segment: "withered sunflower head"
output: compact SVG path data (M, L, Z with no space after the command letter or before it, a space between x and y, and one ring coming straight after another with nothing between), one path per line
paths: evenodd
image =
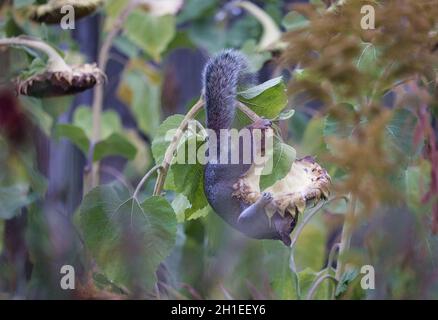
M59 24L66 13L62 13L61 9L66 6L73 6L76 20L89 15L96 11L103 3L103 0L49 0L47 4L38 5L32 6L30 13L30 19L31 19L37 22L42 22L50 24Z
M273 201L266 208L266 213L271 217L277 212L283 217L291 216L296 217L298 213L303 213L307 207L316 205L320 201L328 198L331 179L326 170L321 167L310 155L301 159L295 160L288 174L282 179L263 191L272 193ZM260 176L255 174L254 168L251 168L234 186L235 191L234 196L250 204L256 202L261 196L261 191L259 185Z
M16 81L17 92L20 94L37 97L51 97L75 94L82 92L95 86L96 84L101 83L105 80L105 74L94 64L84 64L77 66L73 66L66 70L58 71L54 71L46 70L45 72L37 74L25 79L20 79Z

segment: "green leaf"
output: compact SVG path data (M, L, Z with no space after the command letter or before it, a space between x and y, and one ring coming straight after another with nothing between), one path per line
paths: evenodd
M179 126L184 118L183 115L176 114L169 117L160 125L153 140L152 145L152 151L154 159L157 164L162 163L164 156L165 152L171 141L173 136L176 132L176 130Z
M120 122L117 113L107 111L102 114L102 123L103 139L95 145L93 159L95 161L99 161L104 158L111 155L116 155L124 157L130 160L135 158L137 151L136 147L123 135ZM89 151L91 132L87 126L91 121L90 109L81 107L75 114L75 122L79 125L67 124L60 124L56 125L54 132L55 139L63 137L67 138L73 143L87 156Z
M114 133L122 131L122 127L120 119L117 113L111 110L107 110L102 112L101 117L101 140L104 140L110 136ZM81 106L76 109L73 118L73 124L83 130L89 140L91 140L93 127L92 112L91 108L85 106Z
M103 274L112 282L129 287L139 286L147 290L152 290L156 282L156 271L159 265L169 254L175 243L176 229L176 219L174 211L168 202L162 197L155 196L147 199L141 204L130 196L126 188L115 185L104 185L94 189L85 196L80 208L80 225L86 246L90 251Z
M137 151L136 147L127 139L119 133L114 133L105 139L99 142L95 145L94 154L94 161L99 161L104 158L111 155L116 155L121 156L130 160L132 160L135 158Z
M269 156L269 160L272 164L272 171L268 174L264 174L260 176L260 189L263 190L274 184L277 181L283 178L290 172L292 165L295 160L296 156L296 152L294 148L284 143L275 138L273 148L272 155ZM271 167L268 164L267 167Z
M420 213L426 212L428 211L423 209L425 204L422 203L422 198L429 188L430 182L430 172L431 170L429 162L423 160L416 166L409 166L405 171L405 185L406 201L410 209Z
M298 280L298 284L300 289L300 299L305 299L307 296L318 275L315 271L310 268L307 268L297 273ZM311 299L316 300L327 299L328 288L330 280L325 279L318 288Z
M54 137L57 139L63 138L67 138L74 144L82 151L84 155L87 155L89 148L89 140L85 133L83 129L77 126L70 124L59 124L55 126L54 133Z
M282 84L284 85L281 75L280 77L274 78L267 81L254 87L248 89L242 92L239 92L239 98L245 99L246 100L250 100L255 98L259 96L267 90L273 88L274 88Z
M193 152L189 151L192 144L196 149L196 155L197 155L199 148L206 142L198 136L192 135L182 143L178 149L176 158L179 161L171 165L171 170L173 178L174 191L184 194L190 203L190 207L185 210L185 216L187 220L193 219L205 216L208 212L209 205L204 192L204 168L202 164L197 161L197 159L189 159L189 157L193 156ZM192 160L196 160L196 163L190 164Z
M186 0L184 5L180 13L177 18L178 23L183 23L185 22L192 21L197 18L201 16L206 11L214 6L216 2L216 0Z
M178 223L180 223L184 222L185 218L185 214L186 209L190 208L191 206L190 202L185 195L181 194L177 194L171 204L173 209L175 212L177 219Z
M32 203L36 199L36 195L28 193L28 186L23 184L18 184L12 186L4 187L0 187L0 219L9 219L20 213L20 209Z
M51 131L53 123L52 117L44 110L40 99L32 98L28 97L20 96L20 100L23 106L31 121L36 125L48 136L50 136Z
M124 8L128 5L129 1L130 0L109 0L105 1L105 7L104 7L106 15L106 18L110 20L109 22L112 22L114 18L115 20L117 17Z
M288 300L295 300L299 298L299 292L297 275L291 272L289 267L290 249L277 241L262 240L263 250L263 259L268 271L267 273L270 281L271 286L275 294L275 299Z
M206 206L202 208L192 212L189 210L187 214L188 214L188 218L187 219L188 221L193 220L194 220L205 217L209 214L212 209L209 205L206 205Z
M295 113L295 110L293 109L289 110L283 111L274 119L272 120L278 121L287 120L291 118Z
M46 70L47 66L46 62L41 59L42 58L37 57L32 60L32 61L28 68L24 71L20 73L20 78L23 79L29 78L34 75L42 73Z
M42 98L41 100L42 106L45 112L47 112L53 119L57 119L59 117L69 109L73 102L74 98L74 96L67 96L54 97L46 98Z
M278 77L246 90L238 93L238 99L249 107L260 116L270 119L277 117L280 112L284 109L288 102L285 85L281 77Z
M385 128L385 142L388 148L390 148L395 152L410 157L415 156L419 151L420 146L413 145L413 136L417 123L417 119L413 113L409 110L400 108L393 111L393 116ZM350 138L356 128L352 123L355 115L354 112L354 106L350 104L344 103L341 111L342 113L342 121L339 116L334 118L332 115L328 115L325 119L324 128L324 138L332 136L339 138ZM335 152L330 142L326 139L327 146L330 152ZM359 125L363 126L368 123L368 119L361 119Z
M123 35L117 36L114 41L114 46L120 51L124 54L131 59L137 58L139 54L140 51L138 47L129 40L126 36Z
M13 37L18 36L25 33L25 32L21 26L17 23L15 18L11 11L5 15L5 19L3 19L0 23L0 31L2 36L5 37Z
M306 128L307 130L307 125L309 124L311 119L308 118L308 115L303 112L298 110L294 114L294 115L288 122L289 133L296 143L301 142L303 139ZM319 136L319 140L322 140L322 128ZM308 154L312 154L310 153L305 153ZM325 148L325 143L324 146Z
M386 136L386 141L389 145L392 148L398 152L408 156L414 156L419 150L422 146L414 145L414 134L417 123L417 117L410 111L406 109L396 109L393 114L392 118L385 128Z
M352 268L350 269L345 271L338 283L335 293L335 296L338 297L347 291L350 284L352 282L355 280L359 273L358 269L356 268Z
M159 61L161 58L161 54L166 48L173 38L175 34L175 17L170 15L160 16L154 16L140 10L134 10L126 21L124 28L124 32L129 39L151 56L154 60Z
M285 271L282 276L273 277L271 284L276 296L279 300L295 300L298 298L297 294L296 281L297 283L296 276L289 269L285 267ZM285 265L287 267L287 261Z
M327 241L326 234L326 226L321 220L321 216L313 217L310 223L306 225L299 237L295 249L294 258L298 266L305 266L318 271L324 265L324 261L326 257L326 245Z
M204 193L203 166L200 164L177 164L172 165L171 169L174 177L175 191L184 195L190 203L190 207L185 210L185 217L189 220L198 217L204 216L207 212L198 212L198 210L204 210L209 205Z
M362 51L357 60L356 65L358 69L361 73L367 74L372 77L370 79L376 80L382 75L383 69L379 63L380 61L379 56L379 52L374 44L368 43L361 43Z
M161 104L161 88L160 81L152 79L155 77L160 78L154 71L146 70L142 73L140 69L133 71L129 71L124 74L122 84L127 86L129 89L131 97L127 102L134 114L139 128L145 133L151 136L155 136L156 131L159 126L161 110L160 108ZM146 72L151 72L151 74L146 74Z
M330 114L325 118L324 125L324 136L336 136L342 138L346 138L350 136L355 126L349 124L345 125L339 119L339 117L335 117ZM354 116L355 109L353 105L346 103L339 105L342 109L342 115L346 115L343 119L347 120L345 122L349 123Z
M324 138L327 148L331 153L336 152L336 150L327 138L332 137L343 139L349 139L356 127L352 124L354 120L355 114L355 109L353 105L348 103L342 103L339 107L340 115L336 116L336 117L331 114L324 118L324 123L323 132ZM360 120L360 125L364 124L368 121L364 120Z
M117 286L104 275L104 274L95 272L97 273L93 273L93 279L94 283L99 290L105 290L109 291L114 292L117 294L125 294L125 291L121 288Z
M295 273L290 270L289 266L290 252L290 248L286 247L279 242L269 241L265 240L263 243L264 250L263 250L267 271L271 285L275 294L275 298L280 299L305 299L309 290L317 277L317 272L313 269L308 267L300 272ZM320 286L314 294L313 299L327 299L329 282L326 279Z
M163 54L166 55L174 50L184 48L195 49L196 47L191 40L186 30L181 30L177 31L175 36L173 39L169 44L166 50Z

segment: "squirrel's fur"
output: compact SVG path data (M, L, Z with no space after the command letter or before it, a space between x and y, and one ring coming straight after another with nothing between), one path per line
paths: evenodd
M289 235L296 221L291 217L283 218L277 212L270 221L265 212L265 206L270 200L270 195L265 195L252 205L233 196L234 191L233 187L240 177L247 172L252 164L230 164L206 163L204 175L204 191L210 204L217 214L232 226L252 238L265 239L280 239L286 244L290 243ZM203 75L203 92L205 103L207 127L218 133L220 129L230 129L235 116L237 88L241 85L243 79L248 79L248 64L246 58L239 52L232 50L225 50L214 57L207 63Z
M203 84L206 107L206 115L207 127L214 130L229 129L231 125L235 115L237 87L242 84L241 81L247 73L248 64L246 58L238 52L233 50L225 50L210 60L205 67L203 75Z

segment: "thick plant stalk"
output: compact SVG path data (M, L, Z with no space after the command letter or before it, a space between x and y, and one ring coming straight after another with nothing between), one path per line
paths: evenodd
M307 224L319 211L323 206L337 199L346 197L334 197L328 200L320 202L306 214L304 218L294 231L292 235L290 249L291 247L289 266L291 272L296 273L298 272L295 261L294 256L294 249L300 235ZM321 271L319 276L316 278L308 292L307 299L311 299L318 288L324 280L328 279L332 280L336 285L338 281L338 278L331 275L332 265L336 255L338 249L341 244L336 244L331 248L329 256L327 268Z
M261 117L247 106L244 104L240 102L238 103L238 107L251 121L256 122L256 121L261 119Z
M199 99L186 115L177 130L174 136L165 153L163 161L160 167L158 177L155 186L153 195L160 195L162 191L167 174L174 156L175 152L182 137L184 132L186 129L190 120L194 119L197 113L202 109L204 105L204 101L201 99Z
M351 238L353 230L353 224L355 216L356 198L357 197L353 196L351 202L350 208L346 214L345 219L343 226L342 232L341 241L339 245L339 251L335 278L339 281L345 268L344 264L342 260L345 258L344 255L350 248Z
M88 159L90 167L91 175L89 182L89 188L84 188L85 191L99 185L99 162L93 163L94 146L101 139L101 118L103 102L104 90L103 85L97 85L94 91L92 110L92 120L93 128ZM106 67L109 58L109 54L114 40L122 28L124 23L134 9L138 6L139 2L138 0L131 0L118 17L111 30L105 39L100 50L98 60L98 66L100 70L104 71Z
M337 284L338 282L336 279L336 278L329 274L324 274L317 278L317 279L309 290L307 295L306 300L311 300L313 297L316 291L323 282L325 280L330 280L334 282L334 284Z
M308 300L312 299L314 294L319 286L321 285L324 280L329 279L334 283L335 287L333 288L329 287L328 290L330 294L329 295L329 299L333 299L338 281L332 274L331 276L332 270L332 265L335 258L338 250L339 248L339 243L335 243L337 244L334 244L330 251L328 259L327 267L321 271L320 272L317 277L312 284L312 285L308 292L306 299Z
M17 45L24 46L38 50L45 53L48 57L48 70L52 72L70 71L71 69L66 63L59 53L49 45L41 40L21 37L16 37L12 38L8 38L0 39L0 46L6 45L9 46Z

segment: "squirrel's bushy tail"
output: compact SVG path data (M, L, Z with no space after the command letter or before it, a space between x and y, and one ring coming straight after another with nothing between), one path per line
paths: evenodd
M206 117L207 127L214 130L226 129L230 128L235 115L237 87L247 74L248 64L245 56L236 50L224 50L209 60L204 69L203 76L203 86L206 110Z

